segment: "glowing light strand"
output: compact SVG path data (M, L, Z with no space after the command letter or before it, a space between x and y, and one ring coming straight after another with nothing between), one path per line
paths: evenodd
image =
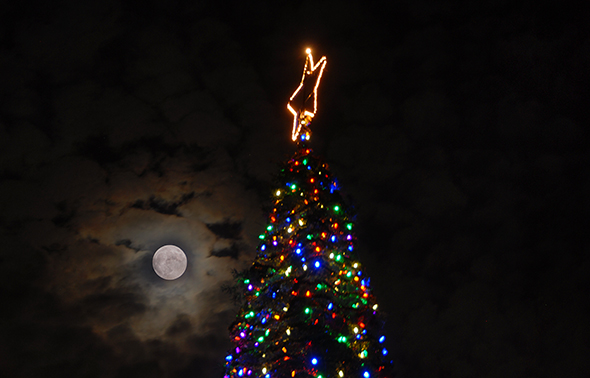
M247 276L240 281L247 303L240 312L237 324L230 333L235 348L226 358L226 378L256 377L275 378L292 376L369 378L382 378L391 377L382 371L386 363L384 359L389 353L382 343L385 339L369 320L376 315L377 305L370 289L369 278L362 274L362 265L353 257L351 248L355 243L353 226L345 208L333 191L326 166L318 163L309 154L309 150L301 150L286 166L286 190L274 191L277 201L270 215L266 230L261 236L259 254L253 267L266 267L263 273ZM360 370L349 363L331 365L310 344L317 337L299 325L303 322L310 326L323 326L334 341L341 343L351 352L350 358L363 360ZM289 340L308 334L310 343L295 347ZM289 308L292 300L304 300L306 306ZM319 213L307 212L308 206L312 206ZM319 198L311 203L312 196ZM321 184L325 177L327 184ZM308 171L307 166L315 167ZM379 364L372 363L381 360Z
M290 98L286 108L293 114L293 119L292 140L296 142L303 128L305 132L303 140L309 140L310 134L309 125L317 112L317 95L318 89L324 69L327 63L326 57L324 56L315 64L311 53L311 49L307 47L306 52L307 56L301 81L299 85ZM312 75L316 75L317 70L317 75L313 90L307 98L305 98L301 107L297 109L292 106L294 100L304 86L307 79ZM310 111L307 107L308 98L312 96L313 98L313 111Z

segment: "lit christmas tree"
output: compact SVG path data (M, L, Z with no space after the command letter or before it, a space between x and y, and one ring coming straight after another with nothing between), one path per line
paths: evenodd
M369 284L369 280L355 256L354 222L340 194L337 182L321 159L313 155L306 143L310 138L309 125L317 110L317 91L326 60L324 56L315 66L309 48L301 84L291 98L288 107L294 117L292 137L299 147L293 157L283 165L277 179L279 185L274 191L274 203L265 232L261 234L257 257L250 269L238 275L237 286L245 300L234 323L230 327L230 336L234 347L226 357L226 378L253 377L276 378L298 377L333 378L384 378L393 376L382 333L383 322ZM302 97L301 106L294 107L295 99ZM306 83L310 81L315 81L310 90Z

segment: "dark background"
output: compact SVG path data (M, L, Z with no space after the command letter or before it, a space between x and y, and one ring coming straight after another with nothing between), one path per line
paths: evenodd
M312 147L329 162L358 213L360 259L366 266L387 321L388 344L400 377L588 377L590 348L587 226L589 179L587 139L590 53L587 18L574 3L558 2L402 0L382 5L354 1L236 2L91 0L87 1L21 1L3 5L0 14L0 336L0 375L8 377L221 377L223 358L229 345L226 329L237 310L220 288L231 281L231 270L245 268L254 257L258 234L265 225L273 172L294 151L286 102L300 79L307 47L329 59L319 92L319 112L313 123ZM151 255L162 244L176 244L187 252L190 267L182 278L169 282L157 278L151 267Z

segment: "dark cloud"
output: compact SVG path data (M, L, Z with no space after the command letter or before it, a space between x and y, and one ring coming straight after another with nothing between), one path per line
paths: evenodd
M146 201L138 200L130 206L134 208L146 210L152 210L162 214L174 215L181 216L177 209L180 206L187 202L194 197L195 193L191 192L192 193L183 194L179 201L171 203L161 199L152 196Z
M135 247L133 246L133 242L129 239L121 239L115 243L116 246L120 246L122 245L128 248L132 249L137 252L141 251L141 248L139 247Z
M263 226L272 174L293 149L289 144L290 118L284 103L298 82L306 44L329 57L312 135L314 150L325 157L358 214L360 250L382 308L388 315L388 332L400 377L478 376L587 376L589 292L584 220L589 208L588 142L586 137L589 47L582 16L565 3L556 8L498 1L463 4L437 1L397 2L382 6L346 1L217 5L180 2L67 2L6 7L0 27L0 278L4 302L0 314L0 371L9 376L153 377L221 376L224 351L228 348L227 328L238 311L220 289L251 261ZM187 272L177 281L162 281L153 272L150 255L163 244L178 244L188 256Z
M229 220L225 220L224 222L213 224L206 224L207 228L217 235L218 237L226 239L235 240L239 240L241 237L242 225L238 222L232 222Z
M235 243L232 243L231 246L222 248L220 249L215 249L211 252L211 256L220 257L230 257L233 259L237 259L240 255L240 250L239 246Z

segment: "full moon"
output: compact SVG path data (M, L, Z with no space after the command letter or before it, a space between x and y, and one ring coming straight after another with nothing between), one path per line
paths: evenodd
M187 258L184 252L179 247L172 245L165 245L161 247L154 253L152 261L153 268L157 275L163 279L168 280L174 280L183 275L187 267Z

